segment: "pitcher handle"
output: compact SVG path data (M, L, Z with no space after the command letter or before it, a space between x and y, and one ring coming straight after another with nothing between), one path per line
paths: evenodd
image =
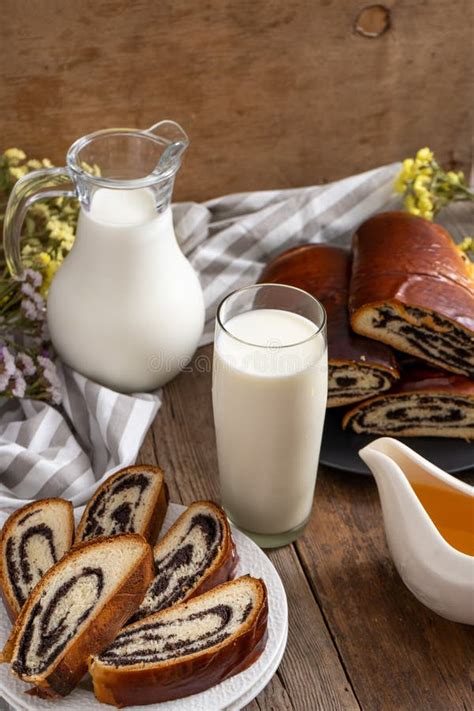
M66 183L74 185L71 175L68 168L46 168L31 172L18 180L14 185L7 204L4 220L3 242L6 264L13 278L21 279L24 272L24 267L22 263L20 245L22 225L28 208L36 201L42 199L60 197L77 197L74 189L62 189L54 186Z

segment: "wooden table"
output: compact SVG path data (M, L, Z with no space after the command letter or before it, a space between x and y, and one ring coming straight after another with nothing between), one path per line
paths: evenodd
M373 478L341 473L321 467L319 472L312 518L303 537L295 544L267 553L283 580L289 602L289 636L287 649L277 674L256 700L246 707L246 711L306 711L344 709L423 711L452 711L471 708L468 667L472 652L472 629L440 618L419 603L403 585L390 559L384 536L381 511ZM198 351L191 367L165 388L163 404L141 450L140 462L157 463L166 471L172 501L187 504L198 498L218 498L217 464L211 402L211 346Z

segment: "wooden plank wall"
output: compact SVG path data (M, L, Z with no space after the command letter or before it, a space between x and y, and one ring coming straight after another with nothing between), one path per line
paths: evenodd
M374 39L356 33L356 17L371 0L86 0L1 0L0 79L0 148L16 145L39 157L48 156L60 164L72 140L97 128L130 125L144 127L168 116L177 120L188 130L193 142L177 186L177 198L201 199L233 191L305 185L326 181L402 158L428 143L443 161L469 169L470 107L474 103L470 81L472 14L470 0L385 0L390 16L390 28Z

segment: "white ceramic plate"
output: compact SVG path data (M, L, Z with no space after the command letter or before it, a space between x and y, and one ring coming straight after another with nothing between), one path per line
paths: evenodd
M241 696L238 701L226 707L224 711L239 711L246 705L252 701L268 684L277 670L283 657L286 648L288 627L281 643L281 644L274 657L274 659L260 679Z
M144 706L128 707L136 711L221 711L225 709L229 711L236 711L255 698L269 681L278 667L284 652L288 628L287 624L287 600L281 580L273 565L262 551L249 538L234 528L233 533L239 556L239 563L236 575L250 574L265 581L268 591L269 612L268 625L268 642L262 655L250 668L239 674L204 692L179 700ZM98 703L91 691L90 679L86 677L75 691L65 698L58 701L47 701L23 694L30 687L11 675L7 665L0 665L0 695L16 709L28 711L40 710L61 711L102 711L111 707ZM2 648L9 633L10 625L5 611L0 602L0 644ZM163 528L164 533L185 508L176 504L170 504Z

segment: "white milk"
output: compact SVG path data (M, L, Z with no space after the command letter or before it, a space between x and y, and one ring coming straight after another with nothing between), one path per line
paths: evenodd
M214 356L213 400L222 501L231 518L237 525L254 533L265 534L281 533L302 525L310 514L316 477L327 396L327 351L322 334L314 336L317 327L306 318L284 310L262 309L239 314L224 324L227 331L246 343L233 339L224 331L218 332ZM259 346L288 346L280 348L263 348Z
M197 346L204 324L204 303L198 278L176 243L170 207L158 215L155 210L153 195L148 189L132 190L99 189L93 197L90 211L81 210L73 249L55 276L48 297L48 324L53 344L64 362L89 377L113 388L127 392L154 389L169 380L188 362Z

